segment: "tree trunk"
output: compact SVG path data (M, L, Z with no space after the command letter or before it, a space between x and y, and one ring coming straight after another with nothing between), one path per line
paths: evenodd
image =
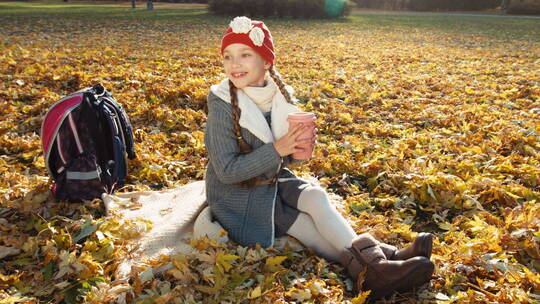
M148 0L147 3L147 10L152 10L154 9L152 0Z
M131 0L131 4L132 8L136 8L136 1L135 0Z
M540 0L523 0L519 1L509 1L508 4L507 8L507 12L513 14L540 14Z

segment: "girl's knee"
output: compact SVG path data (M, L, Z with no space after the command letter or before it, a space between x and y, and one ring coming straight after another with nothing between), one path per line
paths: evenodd
M305 188L301 193L299 199L299 205L306 207L312 211L318 211L327 209L332 207L326 191L320 187L316 186L311 186Z
M328 197L326 191L322 188L318 186L307 186L300 194L311 199L317 199L322 200L327 198Z

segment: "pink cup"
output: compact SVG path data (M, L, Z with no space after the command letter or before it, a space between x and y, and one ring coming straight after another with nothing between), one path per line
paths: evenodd
M296 112L288 114L289 130L295 127L297 124L302 123L308 127L303 133L298 136L298 140L305 139L310 139L313 135L313 131L315 127L315 121L316 117L314 113L310 112ZM305 143L297 146L298 148L302 148L307 149L302 152L293 153L292 156L295 159L304 160L310 158L313 152L313 148L310 143Z

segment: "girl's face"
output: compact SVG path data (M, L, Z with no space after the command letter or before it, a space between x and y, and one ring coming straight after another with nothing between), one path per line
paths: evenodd
M223 55L223 63L225 72L227 76L237 88L241 89L250 86L257 86L261 87L265 85L264 80L266 71L270 68L270 64L264 61L262 57L250 47L246 45L238 43L228 45L224 50Z

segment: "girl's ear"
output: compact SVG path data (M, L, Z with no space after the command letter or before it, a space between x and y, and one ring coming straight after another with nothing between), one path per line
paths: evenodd
M265 60L264 65L265 70L269 70L271 66L272 65L268 62L266 61Z

